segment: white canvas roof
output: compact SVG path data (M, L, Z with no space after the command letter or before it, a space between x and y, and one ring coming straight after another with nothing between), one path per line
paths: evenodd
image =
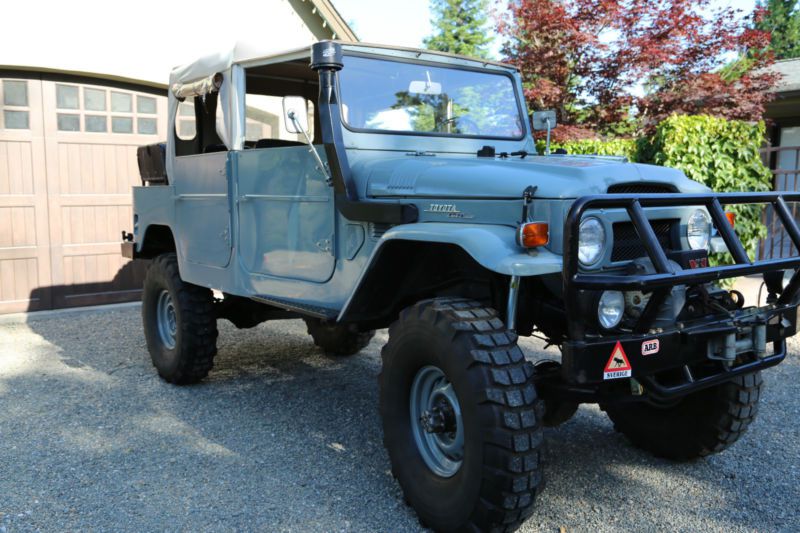
M171 87L178 83L184 84L197 81L212 76L217 73L227 71L232 65L250 60L277 55L300 50L304 48L310 49L310 44L289 49L283 48L279 44L267 43L239 42L221 52L212 54L202 57L191 63L174 68L170 75L169 83Z

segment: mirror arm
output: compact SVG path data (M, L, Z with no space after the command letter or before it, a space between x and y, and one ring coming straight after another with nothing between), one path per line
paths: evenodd
M550 143L551 129L550 120L548 117L546 120L547 130L546 143L545 152L545 156L549 156L550 154Z
M319 169L325 176L327 185L332 185L332 178L327 167L320 157L313 145L313 143L306 130L302 126L294 111L289 111L288 117L292 122L296 130L300 131L305 138L309 148L309 151L316 160Z

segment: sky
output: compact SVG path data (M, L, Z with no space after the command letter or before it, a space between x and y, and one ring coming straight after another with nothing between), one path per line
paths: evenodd
M421 47L423 38L431 33L429 0L332 0L334 5L343 17L351 26L362 41L413 47ZM740 9L747 13L751 12L756 0L712 0L714 7L730 6ZM496 58L500 43L496 38L493 49Z

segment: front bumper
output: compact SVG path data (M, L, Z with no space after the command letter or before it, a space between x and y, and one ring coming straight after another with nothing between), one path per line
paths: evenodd
M675 329L652 334L632 334L609 337L586 338L580 341L567 341L563 346L562 372L567 381L578 385L599 384L615 381L606 377L606 365L619 344L629 364L630 371L627 375L644 385L649 395L666 399L681 396L734 378L738 376L771 367L781 362L786 356L786 338L796 334L797 305L788 305L777 307L753 308L742 310L727 317L713 317L687 324L678 324ZM764 327L766 344L773 344L771 353L750 352L735 364L725 364L725 361L708 359L709 347L717 346L719 340L731 335L751 335L755 325ZM693 376L692 367L716 361L714 372ZM678 377L673 372L666 381L659 375L679 368Z
M786 338L796 333L797 295L800 290L800 257L765 261L750 261L740 241L726 220L722 205L759 203L772 205L796 247L800 250L800 230L786 205L786 201L800 201L800 194L759 193L689 195L678 194L589 196L576 200L569 213L564 233L564 261L563 286L569 337L563 345L562 378L566 383L578 386L618 383L621 378L634 378L650 396L666 399L674 398L780 363L786 356ZM722 279L795 268L795 274L774 303L764 308L750 308L676 324L673 329L664 330L653 327L659 308L676 285L694 286ZM620 207L626 209L655 269L656 273L628 275L580 272L577 253L580 222L586 210ZM735 263L731 265L675 270L659 243L643 208L660 206L702 206L707 208ZM598 335L587 329L580 301L584 291L610 290L640 290L652 296L631 332ZM771 352L738 349L736 358L723 361L709 355L726 339L745 339L757 329L760 344L773 343ZM693 375L692 368L704 367L702 375Z

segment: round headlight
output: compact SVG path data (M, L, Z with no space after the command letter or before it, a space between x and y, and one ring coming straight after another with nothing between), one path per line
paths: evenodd
M702 210L696 210L689 218L687 226L687 236L689 247L693 250L708 249L711 227L710 221L708 215Z
M599 323L603 328L608 329L616 327L620 322L623 316L625 307L625 300L622 292L618 291L604 291L601 296L598 302L597 314Z
M598 261L602 255L605 244L605 231L601 222L597 218L591 217L583 220L580 225L579 232L578 255L580 263L586 266L592 265Z

